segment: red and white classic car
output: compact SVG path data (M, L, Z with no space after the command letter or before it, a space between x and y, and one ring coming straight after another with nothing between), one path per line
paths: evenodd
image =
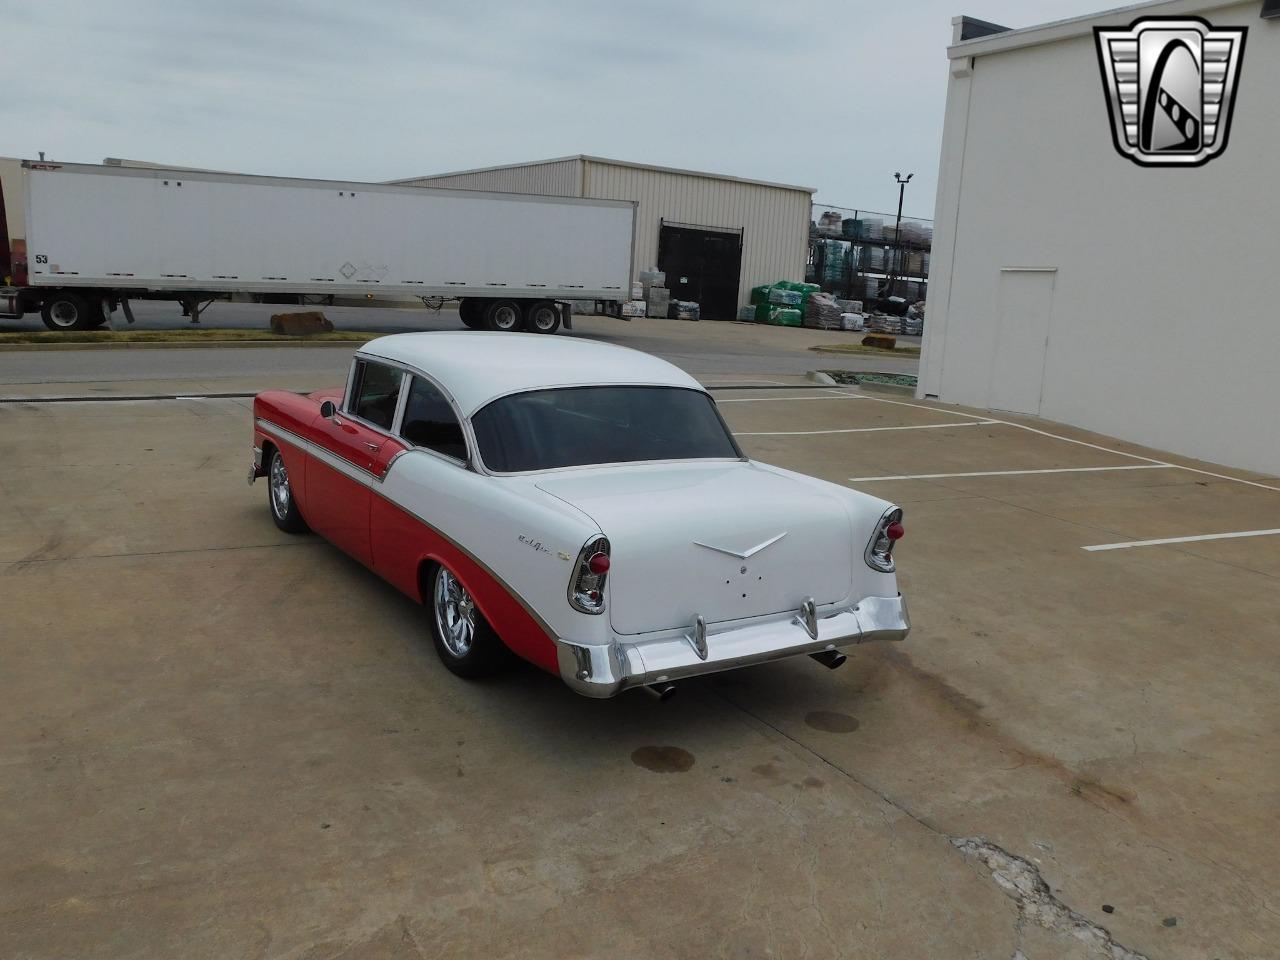
M903 533L900 508L865 494L746 458L704 388L683 370L645 353L589 341L526 335L461 332L400 334L371 341L355 355L346 386L305 396L280 390L261 393L254 400L254 457L248 481L267 476L271 516L283 531L318 533L427 607L435 645L447 668L467 678L498 671L514 654L560 676L578 693L603 698L636 686L665 697L677 679L805 653L833 668L845 660L838 648L868 640L901 640L909 630L907 610L896 584L892 546Z

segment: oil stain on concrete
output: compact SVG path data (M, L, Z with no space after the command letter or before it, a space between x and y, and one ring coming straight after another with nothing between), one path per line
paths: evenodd
M816 730L833 733L850 733L858 729L859 723L857 718L839 712L827 711L812 711L805 716L805 723L810 727Z
M683 773L691 769L696 761L694 755L684 749L673 746L646 746L636 749L631 755L632 762L639 766L656 773Z

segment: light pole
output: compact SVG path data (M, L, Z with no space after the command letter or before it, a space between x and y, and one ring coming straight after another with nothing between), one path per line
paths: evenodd
M896 284L901 268L901 225L905 188L915 174L909 173L904 179L900 172L895 172L894 177L900 188L899 201L895 226L895 248L893 262L886 297L893 296L896 291Z

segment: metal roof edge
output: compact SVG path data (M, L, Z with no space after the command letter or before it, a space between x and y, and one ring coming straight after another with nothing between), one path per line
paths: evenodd
M985 37L955 43L947 48L948 58L952 60L970 57L984 56L1073 38L1091 34L1094 26L1125 25L1143 15L1190 16L1229 6L1239 5L1240 0L1144 0L1146 1L1078 17L1015 29Z
M683 169L583 154L519 163L505 164L439 173L388 181L388 183L399 184L457 176L546 165L574 160L635 169L640 169L769 187L813 194L817 188L761 180L711 172Z

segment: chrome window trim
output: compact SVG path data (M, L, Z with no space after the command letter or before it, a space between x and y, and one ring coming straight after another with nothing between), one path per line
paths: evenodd
M462 414L460 406L452 393L441 381L418 367L398 361L360 353L355 353L352 365L353 371L356 362L360 360L377 362L389 367L400 369L411 377L419 376L436 387L445 398L462 428L469 459L462 461L430 449L410 444L400 435L404 406L399 407L393 426L394 432L387 435L409 445L410 449L423 452L486 476L490 472L485 469L478 452L478 446L470 420ZM402 394L407 397L407 392L402 388Z
M406 370L406 387L403 391L404 401L401 406L396 424L397 439L411 449L423 452L449 463L466 468L471 461L473 452L478 449L470 439L465 418L460 416L455 401L438 381L428 375ZM412 380L417 376L438 391L448 406L462 432L464 447L468 457L460 459L432 448L412 443L403 434L403 416L407 408L408 398L412 389Z
M394 430L398 423L403 410L405 391L405 372L402 365L389 362L384 362L375 358L365 358L358 355L353 361L344 403L343 414L350 419L368 428L389 438L395 438ZM401 374L396 406L390 428L385 428L362 417L349 407L355 400L353 390L355 386L354 373L358 361L378 363L392 371L399 370Z

